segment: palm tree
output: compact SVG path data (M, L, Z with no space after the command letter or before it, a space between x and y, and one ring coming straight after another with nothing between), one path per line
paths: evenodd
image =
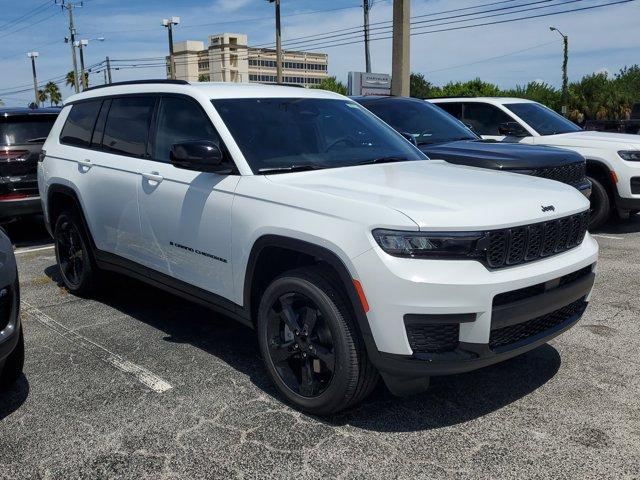
M73 71L69 71L66 76L65 81L65 85L71 87L71 88L75 88L76 78ZM89 76L88 72L84 72L85 83L88 87L89 83Z
M44 105L44 104L47 100L49 97L47 92L45 91L47 90L39 89L38 92L37 96L38 100L39 103Z
M45 86L44 90L48 96L50 101L50 106L57 105L61 102L62 96L58 86L54 82L50 81Z

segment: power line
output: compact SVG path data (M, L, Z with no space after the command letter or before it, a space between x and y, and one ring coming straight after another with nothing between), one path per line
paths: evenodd
M8 21L0 25L0 29L3 29L11 24L18 24L23 22L27 18L41 13L45 10L50 6L54 5L51 0L46 0L46 1L29 11L17 18Z

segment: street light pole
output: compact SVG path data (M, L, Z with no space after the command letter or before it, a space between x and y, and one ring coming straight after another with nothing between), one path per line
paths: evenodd
M371 73L371 64L369 44L369 36L370 32L369 27L369 13L371 5L370 4L370 0L363 0L364 20L364 33L365 55L365 68L367 73Z
M276 33L276 58L277 80L279 84L283 82L282 61L281 29L280 4L280 0L267 0L271 3L275 3L275 11Z
M70 1L63 1L62 8L66 8L68 12L69 16L69 30L70 34L69 41L71 48L73 68L74 82L74 88L76 93L79 93L80 89L80 80L78 76L78 69L76 56L75 49L75 36L76 32L74 24L73 10L77 5ZM80 2L79 6L82 6L82 2Z
M88 40L80 40L76 42L75 46L79 49L80 65L80 80L82 87L83 92L88 87L87 83L87 79L85 74L84 51L84 47L88 45Z
M26 54L31 60L33 79L34 89L35 103L37 107L39 107L38 88L37 76L36 72L35 59L39 56L38 52L33 51Z
M555 31L562 36L563 40L563 53L562 76L562 113L566 118L568 111L568 36L564 34L559 30L555 27L550 27L550 31Z
M393 0L393 23L392 46L392 72L391 95L396 96L404 96L408 97L410 94L410 0Z
M176 80L176 68L174 56L173 43L173 38L172 29L173 25L178 25L180 22L180 17L175 17L175 16L168 19L162 19L162 25L167 28L168 32L169 51L170 69L171 71L170 78Z

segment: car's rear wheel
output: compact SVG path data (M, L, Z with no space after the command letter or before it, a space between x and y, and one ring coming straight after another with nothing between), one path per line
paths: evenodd
M593 178L589 178L592 184L592 190L590 198L590 214L589 229L592 230L601 227L609 218L611 214L611 202L606 188L599 179Z
M270 377L283 395L298 408L313 414L328 414L337 412L363 399L375 386L378 374L368 360L362 339L346 301L344 293L327 280L327 272L320 266L289 271L275 279L265 290L259 306L257 322L260 349Z
M5 361L4 366L0 372L0 390L4 390L11 386L19 377L22 373L24 364L24 358L25 354L24 349L24 342L22 328L19 334L19 339L15 348Z
M72 211L67 211L60 214L57 219L54 230L55 251L61 277L64 285L71 293L81 296L89 294L93 290L96 280L96 270L89 247L89 241L86 237L81 221L76 213Z

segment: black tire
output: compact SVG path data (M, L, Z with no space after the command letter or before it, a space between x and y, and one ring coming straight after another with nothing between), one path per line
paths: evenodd
M54 229L54 238L56 258L63 284L72 294L79 296L86 296L94 291L97 281L97 270L90 246L90 242L86 236L83 224L77 213L73 211L64 211L57 218Z
M606 188L599 179L591 178L589 178L592 184L592 190L590 198L591 208L590 214L589 231L600 227L610 218L612 207L608 192Z
M368 359L365 346L344 292L328 280L333 277L328 269L321 266L294 269L277 277L267 288L262 296L258 310L257 327L260 350L270 378L285 398L296 407L311 414L324 415L335 413L363 400L375 388L378 378L378 373Z
M15 383L22 373L24 364L24 354L25 356L23 334L21 328L19 335L18 343L13 351L6 360L3 368L0 373L0 390L5 390Z

